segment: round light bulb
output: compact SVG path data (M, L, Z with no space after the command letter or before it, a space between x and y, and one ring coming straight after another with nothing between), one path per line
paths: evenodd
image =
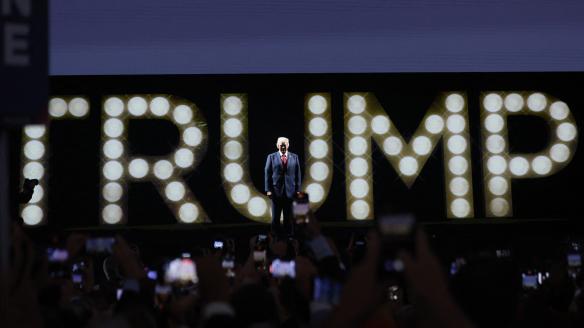
M149 165L148 164L144 159L139 158L131 161L129 165L129 172L132 177L140 179L140 178L144 178L148 173L149 169Z
M249 187L248 187L244 184L236 184L231 190L230 194L231 198L236 204L241 205L247 203L249 200L251 195Z
M186 191L185 187L182 183L177 181L173 181L168 184L165 188L165 194L166 196L170 201L177 202L183 199L185 195Z
M225 112L229 115L236 115L240 114L243 107L243 104L240 98L236 96L228 96L223 102L223 108Z
M406 176L411 176L417 173L418 169L418 164L417 160L413 157L409 156L405 156L400 160L399 165L399 169L402 174Z
M528 97L527 102L528 108L532 111L536 112L540 112L544 110L547 104L547 99L543 94L539 93L533 93Z
M365 132L367 127L367 123L365 119L361 116L355 116L348 120L348 128L351 133L357 135L361 134Z
M522 96L516 93L511 93L505 97L505 105L506 109L510 112L518 112L522 110L524 106L524 101Z
M119 98L115 97L111 97L106 100L104 104L104 108L107 115L111 117L116 117L120 116L123 112L125 106L123 101Z
M451 112L455 113L459 112L464 108L465 102L464 98L459 94L452 94L447 97L445 102L446 104L446 108Z
M369 216L370 212L370 208L368 204L368 203L363 200L357 200L351 204L350 209L351 214L355 219L359 220L363 220L367 218Z
M460 218L469 216L470 211L470 206L469 202L465 199L461 198L456 198L451 204L451 210L453 215Z
M349 98L347 102L348 108L350 112L356 114L361 114L365 109L366 103L365 98L359 95L354 95L350 97Z
M324 113L327 108L327 102L325 98L323 96L319 95L315 95L310 98L308 102L308 107L311 112L316 115L320 115Z
M319 137L323 136L327 131L328 127L328 124L323 118L317 117L310 120L309 125L309 130L312 135Z
M386 116L382 115L377 115L372 119L371 124L371 128L373 132L380 135L388 132L390 128L390 122L388 118Z
M502 174L506 171L507 167L507 162L504 157L497 155L498 156L493 156L488 159L487 162L487 168L491 174L495 174L498 175Z
M483 107L489 112L497 112L501 109L503 104L503 100L500 95L493 93L491 93L484 97L483 102Z
M547 156L538 156L533 159L532 164L533 171L537 174L541 175L545 175L549 173L550 173L551 170L553 165L551 159Z
M349 168L351 174L357 177L362 177L368 173L369 167L367 162L365 159L358 157L360 158L355 158L350 161Z
M152 99L150 103L150 110L154 115L159 117L167 115L170 109L170 105L169 100L164 97L160 97L160 96Z
M462 115L456 114L454 115L450 115L447 120L446 123L447 129L452 133L460 133L465 129L466 123Z
M418 155L425 155L429 154L432 149L432 145L430 140L428 137L422 136L418 136L420 137L416 137L413 141L413 148L414 152Z
M193 113L192 109L188 106L184 105L179 105L174 109L173 113L173 117L175 122L181 125L183 125L187 124L191 122L193 118Z
M389 155L393 155L393 156L397 155L401 153L403 147L402 143L399 138L392 136L385 139L383 144L383 148L385 152Z
M323 181L328 177L329 173L329 169L327 165L323 162L316 162L310 166L310 177L316 181Z
M227 141L229 142L225 143L223 149L224 156L231 160L236 160L240 158L242 156L243 152L243 147L240 142L236 141Z
M148 108L148 104L144 98L142 97L137 96L131 98L128 103L128 110L131 115L136 116L138 117L143 115L147 112Z
M507 192L508 188L508 184L506 179L502 177L498 176L495 176L490 179L488 183L488 188L491 193L498 196L502 196L503 195Z
M450 152L454 154L461 154L466 150L467 144L465 138L459 135L454 135L449 138L448 139L447 143L447 147Z
M434 114L429 116L428 117L425 121L425 127L427 131L433 134L437 134L442 132L444 127L444 121L441 116Z
M491 114L486 117L485 122L485 127L489 132L493 133L497 133L501 131L504 127L505 122L504 121L501 115L495 114Z
M358 136L356 137L352 137L349 142L348 147L349 145L349 150L353 155L357 156L361 156L365 154L367 150L368 146L366 139L362 137Z
M242 134L243 128L242 124L240 120L235 118L230 118L225 121L223 125L223 130L225 134L229 137L233 138L238 137Z
M509 163L509 169L512 174L516 176L524 176L529 170L529 162L523 157L519 157L519 156L511 159Z

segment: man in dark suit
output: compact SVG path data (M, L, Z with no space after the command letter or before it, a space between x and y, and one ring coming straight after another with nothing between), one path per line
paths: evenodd
M293 224L292 203L294 196L300 192L301 182L301 178L300 163L297 155L288 151L289 145L289 140L283 137L279 137L276 144L278 151L268 155L265 167L265 192L272 201L272 232L278 236L286 235L291 236L293 233ZM283 228L280 224L280 216L283 211Z

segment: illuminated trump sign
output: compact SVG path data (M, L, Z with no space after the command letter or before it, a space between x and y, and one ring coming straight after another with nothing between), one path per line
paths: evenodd
M375 169L373 153L378 152L395 172L398 182L410 189L416 184L428 160L434 158L442 158L442 171L437 173L443 177L442 198L444 212L437 215L452 219L476 217L477 202L481 202L484 217L513 217L512 185L515 179L541 179L558 173L570 163L577 149L577 123L567 103L539 90L525 91L508 90L500 91L480 90L477 99L471 100L467 91L437 92L429 108L414 109L423 112L413 133L405 134L398 119L393 118L392 112L413 110L409 108L392 108L381 104L379 92L367 91L336 90L329 92L303 92L302 107L285 115L301 116L304 123L303 140L295 140L298 153L304 142L303 189L309 193L311 208L316 211L325 204L333 186L344 189L344 217L348 220L369 220L375 217L375 185L379 168ZM270 222L270 199L254 184L251 169L250 118L254 109L249 100L250 94L221 92L214 94L217 107L203 111L197 102L183 97L162 93L101 94L98 108L90 108L90 95L56 96L49 101L49 113L52 120L84 120L92 110L99 111L101 134L100 163L99 221L103 224L122 224L128 221L127 208L128 184L135 182L152 183L176 220L181 223L192 224L217 221L207 210L214 207L231 207L241 216L257 222ZM42 224L46 219L48 184L44 174L48 169L47 155L49 146L47 128L41 125L30 125L23 129L22 166L23 177L40 179L41 183L31 203L22 207L22 216L28 225ZM172 123L178 131L179 140L175 149L166 156L138 156L129 153L128 123L132 120L162 120ZM547 146L533 153L515 153L510 146L508 120L509 116L532 116L545 121L550 130ZM205 202L198 199L184 177L198 170L205 157L217 158L215 174L220 175L226 201L222 204ZM480 130L480 140L471 139L472 118ZM209 115L218 117L218 130L210 131ZM483 177L479 184L481 199L475 194L473 177ZM209 144L218 144L218 153L209 153ZM336 151L344 161L342 167L334 161ZM342 179L334 180L334 173L341 168ZM342 138L342 143L335 143L335 133ZM480 161L473 160L473 151L479 154ZM273 149L262 149L261 157ZM343 126L335 126L335 117ZM468 106L473 100L477 108ZM434 150L440 146L441 154ZM210 140L213 131L216 139Z

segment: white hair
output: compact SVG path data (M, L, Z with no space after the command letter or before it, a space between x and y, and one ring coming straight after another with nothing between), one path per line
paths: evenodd
M285 137L279 137L277 140L277 145L279 145L281 141L282 141L289 145L289 139Z

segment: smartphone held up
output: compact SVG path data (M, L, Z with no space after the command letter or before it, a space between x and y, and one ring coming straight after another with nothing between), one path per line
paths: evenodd
M309 197L308 193L304 192L299 192L294 199L292 205L292 210L295 221L297 225L307 224L310 217L308 216L310 208L309 203Z
M381 241L381 247L379 269L381 279L399 278L404 269L404 264L398 256L399 252L405 250L414 254L415 248L416 220L412 214L401 214L399 215L383 216L378 219L378 229Z

